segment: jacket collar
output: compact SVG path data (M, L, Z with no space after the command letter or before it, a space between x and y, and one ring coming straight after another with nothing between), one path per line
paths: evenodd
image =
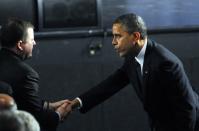
M2 52L6 54L6 55L15 57L16 59L23 60L21 56L17 54L13 51L7 48L3 48L2 46L1 51Z

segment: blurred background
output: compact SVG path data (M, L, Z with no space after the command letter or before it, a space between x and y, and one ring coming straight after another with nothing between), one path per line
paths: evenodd
M150 38L165 46L174 53L182 60L185 69L195 90L199 91L199 13L199 0L163 0L159 1L155 0L66 0L0 0L0 26L10 17L16 17L30 21L35 25L35 37L37 44L34 49L33 54L33 58L27 61L31 66L39 72L40 76L40 93L43 98L52 101L63 99L72 99L89 89L107 77L111 73L115 71L121 65L123 60L116 54L111 44L112 39L111 28L113 20L120 15L127 13L133 12L143 17L148 27L148 33ZM59 126L58 131L146 131L149 127L146 115L132 87L128 86L121 91L102 104L93 109L89 112L85 114L81 114L77 111L73 112L71 116Z

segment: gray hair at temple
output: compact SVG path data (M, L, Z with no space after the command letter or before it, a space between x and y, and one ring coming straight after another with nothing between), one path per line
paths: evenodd
M25 126L25 130L28 131L40 131L40 127L39 124L35 118L29 113L25 111L19 110L18 110L15 112L17 116L23 120Z
M23 120L14 113L16 112L8 111L0 111L0 131L26 131L25 128Z
M135 32L139 32L141 35L141 39L143 39L147 37L147 28L145 23L143 19L141 19L143 18L133 13L128 13L130 14L126 14L122 15L115 19L116 20L112 23L115 24L120 24L122 25L124 30L128 32L130 34L134 33Z

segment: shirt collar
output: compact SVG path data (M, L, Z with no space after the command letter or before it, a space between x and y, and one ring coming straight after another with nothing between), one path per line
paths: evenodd
M142 69L144 61L144 57L146 50L147 44L147 40L146 40L143 47L142 48L139 53L135 58L137 62L141 65L141 69Z

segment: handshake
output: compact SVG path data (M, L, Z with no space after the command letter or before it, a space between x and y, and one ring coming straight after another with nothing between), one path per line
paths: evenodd
M80 103L78 99L75 99L71 101L69 100L63 100L51 103L48 103L48 108L55 111L55 112L59 114L60 120L61 121L62 121L75 109L79 107L80 107Z

